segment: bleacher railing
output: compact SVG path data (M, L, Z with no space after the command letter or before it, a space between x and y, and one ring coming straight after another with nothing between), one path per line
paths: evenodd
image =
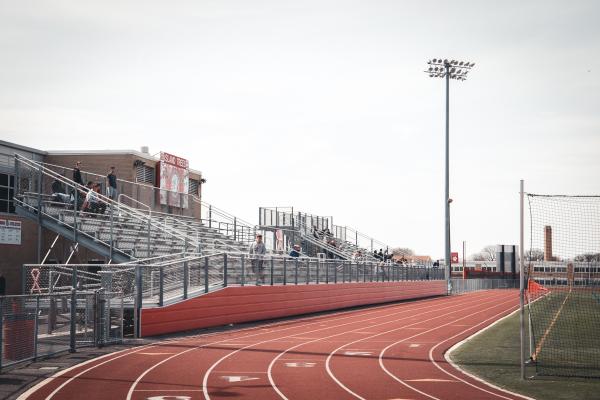
M85 290L101 287L109 291L122 292L126 304L141 307L163 306L229 286L323 284L415 280L434 280L443 279L443 270L421 266L302 257L298 258L275 255L253 256L241 253L222 253L210 255L202 255L195 253L181 254L177 257L157 258L154 262L98 265L75 264L71 265L34 264L24 265L23 270L27 292L50 293L69 290L74 285ZM95 275L85 271L99 268Z
M62 226L67 226L71 228L76 239L80 235L84 235L110 249L111 259L114 251L127 258L133 257L128 253L114 246L119 223L135 224L138 235L145 237L145 246L146 250L143 256L148 257L155 256L152 241L153 237L159 237L163 240L167 239L180 243L184 250L191 249L203 250L199 237L198 230L200 226L196 225L185 231L180 229L186 225L178 220L168 223L168 219L173 219L172 215L156 212L150 207L124 194L119 195L119 200L130 199L135 207L111 199L99 193L95 196L105 210L102 216L106 221L105 227L111 228L104 239L90 234L80 229L82 220L86 217L88 222L93 222L91 218L101 218L98 214L82 212L80 209L84 198L90 189L78 184L56 172L47 168L41 163L16 155L15 164L17 186L14 199L15 203L37 215L41 222L42 217L51 219ZM65 200L59 201L50 195L52 183L56 180L60 183ZM233 251L240 250L218 238L212 238L212 243ZM48 210L59 210L59 215L52 215Z
M7 296L0 296L0 368L26 361L34 360L67 351L74 352L79 348L90 346L101 346L111 343L118 343L122 341L124 325L123 300L119 293L110 293L102 290L88 291L70 290L54 294L38 294Z
M215 230L232 239L249 245L254 239L256 229L255 225L250 223L200 199L196 193L183 193L159 188L147 183L129 181L118 177L117 184L117 191L119 195L119 203L125 204L131 207L146 210L150 208L155 216L177 217L177 224L187 219L192 226L199 221L206 226ZM168 207L160 204L160 193L167 193L172 197L179 197L179 204L187 204L187 208L179 207L171 208L170 214L166 212ZM90 180L102 184L102 193L106 193L106 176L86 171L81 171L82 177L85 182ZM45 167L64 177L73 172L72 168L55 164L43 163Z

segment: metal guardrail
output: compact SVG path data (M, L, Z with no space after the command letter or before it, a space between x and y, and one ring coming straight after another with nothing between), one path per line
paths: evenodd
M126 303L138 308L160 306L176 302L228 286L321 284L415 280L438 280L444 277L443 270L424 266L313 258L304 257L300 258L276 255L253 256L243 253L222 253L210 255L202 255L195 253L182 253L176 257L157 258L151 262L131 262L124 264L87 265L83 264L61 265L25 265L22 270L27 283L24 290L31 292L50 293L68 289L70 285L76 285L83 290L92 289L100 286L110 291L122 292ZM93 269L99 271L92 280L89 272L84 272Z
M449 284L448 293L451 295L455 295L477 291L496 289L519 289L519 279L487 279L450 279Z
M49 356L66 351L74 352L79 348L89 346L98 346L123 341L123 297L117 293L109 293L102 290L90 291L71 290L64 293L9 296L0 296L0 368L27 361Z

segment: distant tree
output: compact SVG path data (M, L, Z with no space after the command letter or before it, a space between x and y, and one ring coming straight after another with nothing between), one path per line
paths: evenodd
M486 261L485 257L483 256L481 252L473 254L469 257L472 261Z
M482 258L481 262L482 261L495 261L496 259L496 246L490 245L485 247L479 252Z
M585 254L581 254L574 257L574 261L579 262L600 262L600 253L583 253Z
M395 256L412 256L415 254L413 250L409 248L405 248L400 247L396 248L393 248L392 250L392 254Z
M525 259L528 261L543 261L544 259L544 253L542 250L538 249L531 249L525 252Z

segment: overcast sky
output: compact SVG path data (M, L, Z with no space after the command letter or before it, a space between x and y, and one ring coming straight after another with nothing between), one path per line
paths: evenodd
M201 170L207 180L203 200L256 223L259 206L285 206L320 215L333 215L335 224L351 226L393 246L411 247L419 254L444 257L444 81L423 74L428 58L453 58L477 63L466 82L451 82L450 97L452 248L459 251L466 240L468 255L489 244L518 244L519 180L525 178L526 190L537 193L600 194L600 2L596 1L244 1L0 1L0 139L42 149L137 149L146 144L152 153L164 151L189 159L192 168Z

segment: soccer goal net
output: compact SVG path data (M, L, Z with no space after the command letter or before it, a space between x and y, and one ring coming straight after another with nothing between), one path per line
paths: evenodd
M538 375L587 377L600 378L600 196L568 196L527 194L529 217L529 240L525 244L525 265L529 278L526 298L529 308L530 357Z

